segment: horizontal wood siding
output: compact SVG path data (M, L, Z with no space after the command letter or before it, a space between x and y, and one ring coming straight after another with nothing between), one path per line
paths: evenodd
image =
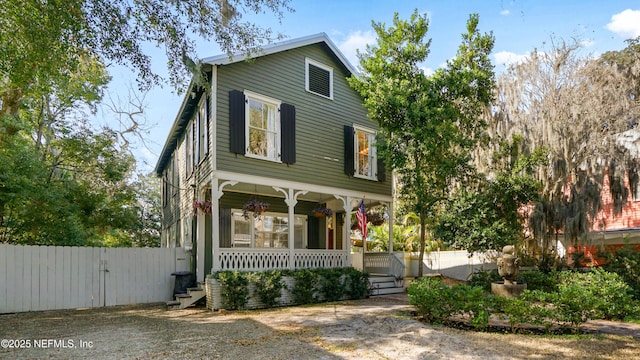
M387 195L391 195L391 181L378 182L350 177L344 173L344 153L343 126L355 124L374 129L377 125L367 118L360 96L348 86L346 79L347 73L322 45L316 44L258 58L249 63L243 62L219 66L217 72L217 164L219 170L229 171L247 174L268 176L273 178L296 181ZM229 94L231 90L249 90L295 106L296 116L296 163L290 165L255 159L231 153L229 139ZM334 68L334 101L305 91L305 56Z

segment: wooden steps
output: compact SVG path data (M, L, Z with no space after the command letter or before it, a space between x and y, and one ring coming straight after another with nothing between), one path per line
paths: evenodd
M371 296L383 295L390 294L397 294L405 292L404 283L404 279L397 280L394 276L380 275L373 275L369 277L370 288L371 290Z
M169 301L166 304L169 309L184 309L188 307L194 306L197 302L206 296L206 292L203 286L197 286L199 287L188 288L187 293L183 294L175 294L175 300Z

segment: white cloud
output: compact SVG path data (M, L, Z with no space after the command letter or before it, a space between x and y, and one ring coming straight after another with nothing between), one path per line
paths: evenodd
M640 10L635 10L627 9L617 14L614 14L611 18L611 22L606 25L607 29L617 34L617 35L629 38L634 38L640 36Z
M494 57L496 64L502 64L506 66L517 63L523 62L528 56L528 54L517 54L510 52L504 51L494 53L493 57Z
M595 44L595 42L593 40L589 39L585 39L580 42L581 46L585 47L585 48L594 46Z
M507 16L510 14L510 11L507 9L500 11L500 15Z
M430 76L434 74L435 72L432 68L428 67L421 67L420 69L423 71L426 76Z
M364 32L360 31L356 31L350 33L345 40L338 44L339 49L345 56L352 65L356 66L360 63L357 57L357 49L362 53L366 50L366 44L371 44L372 45L376 43L376 38L372 31L368 31Z

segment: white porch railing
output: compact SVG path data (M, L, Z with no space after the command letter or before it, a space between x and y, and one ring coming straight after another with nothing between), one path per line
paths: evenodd
M295 269L310 268L340 268L350 266L347 262L347 255L344 251L328 250L301 250L294 253L294 261Z
M386 253L365 253L364 262L365 271L371 274L377 274L392 275L399 279L403 278L405 266L394 254Z
M312 268L332 268L347 267L347 255L344 251L338 250L315 250L305 249L295 250L293 259L290 258L288 249L239 249L237 248L229 249L222 248L219 253L220 265L220 270L258 271L271 270L281 270L290 269L293 262L293 269Z

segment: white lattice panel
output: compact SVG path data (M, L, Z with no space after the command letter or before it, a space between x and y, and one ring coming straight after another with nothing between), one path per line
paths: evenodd
M341 251L336 251L318 250L314 251L310 250L304 251L296 251L294 263L296 269L311 268L336 268L347 267L347 257L345 253Z
M289 269L289 255L288 250L267 250L263 249L257 250L235 250L221 250L220 255L220 264L221 270L261 271L278 269L282 270Z

